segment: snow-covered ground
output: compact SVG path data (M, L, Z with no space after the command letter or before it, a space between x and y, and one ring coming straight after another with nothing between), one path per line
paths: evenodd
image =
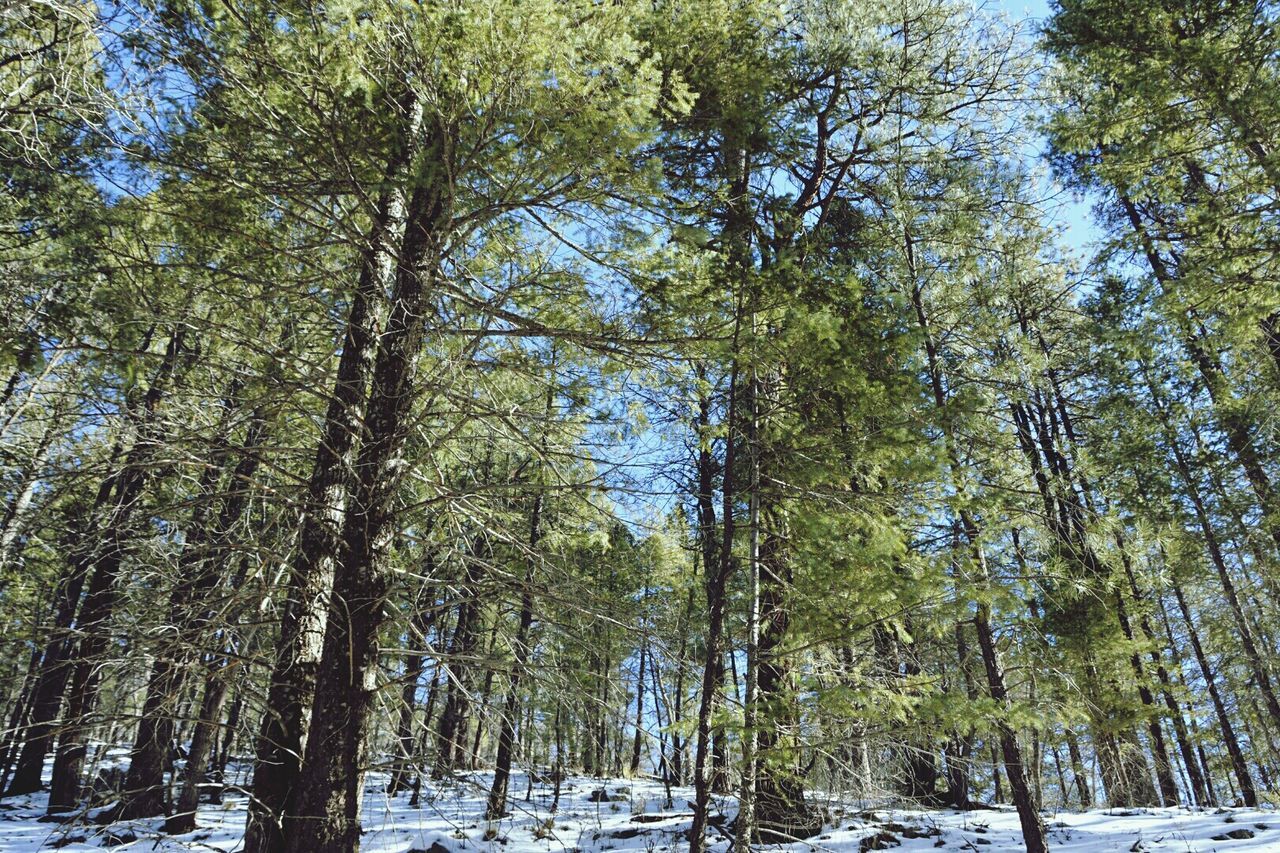
M421 803L411 808L408 793L391 799L384 794L385 777L370 775L364 806L362 850L366 853L448 853L464 850L491 853L602 853L609 850L654 853L683 850L691 819L689 789L675 789L672 808L664 808L667 793L655 781L570 777L563 782L559 811L551 814L552 783L534 784L527 799L528 778L518 773L512 780L511 816L492 825L482 819L489 774L473 773L424 789ZM1052 851L1280 851L1280 815L1273 810L1217 809L1145 809L1046 814ZM41 822L45 795L0 799L0 851L19 853L55 849L71 853L109 848L124 853L188 853L192 851L235 851L243 832L247 804L243 795L228 793L223 804L201 806L196 833L171 838L160 833L160 820L124 822L105 827ZM1010 809L960 812L829 804L829 822L820 836L786 848L801 851L860 851L890 849L906 852L940 849L988 853L1023 850L1016 814ZM730 846L726 830L711 827L708 848L721 853ZM718 801L718 812L732 818L730 802Z

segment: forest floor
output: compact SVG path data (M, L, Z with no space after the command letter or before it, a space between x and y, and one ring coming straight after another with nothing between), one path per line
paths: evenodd
M369 853L452 853L463 850L490 853L602 853L609 850L660 853L684 850L691 819L691 789L673 789L673 807L666 808L666 789L658 781L569 777L563 783L558 812L551 814L553 784L532 784L524 773L512 776L511 816L491 826L482 819L490 775L478 771L424 789L420 804L410 807L408 793L389 799L385 794L386 777L371 773L364 801L362 852ZM1052 851L1178 851L1204 853L1211 851L1280 851L1280 814L1274 810L1174 808L1045 813ZM1012 853L1023 849L1016 813L1010 808L966 812L909 809L881 804L826 802L829 819L820 836L777 850L861 852L885 848L910 853L944 849L986 853ZM20 853L54 849L70 853L110 848L121 853L188 853L192 851L235 851L243 834L247 800L230 789L221 804L201 805L196 833L171 837L161 834L161 819L94 825L91 820L64 824L42 822L45 795L0 799L0 851ZM717 815L709 832L708 849L722 853L730 846L725 822L736 811L731 800L717 800Z

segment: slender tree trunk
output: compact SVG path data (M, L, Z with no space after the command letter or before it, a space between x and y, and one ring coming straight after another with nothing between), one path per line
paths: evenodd
M1141 613L1139 620L1139 625L1150 648L1149 655L1156 669L1163 699L1174 726L1176 738L1196 806L1209 805L1208 787L1192 746L1181 707L1174 695L1172 682L1161 656L1155 632L1146 613ZM1126 558L1123 563L1127 579L1135 602L1141 602L1143 597L1131 564ZM1170 643L1170 651L1176 652Z
M54 440L63 427L65 404L59 402L41 435L39 442L31 458L27 463L21 479L0 520L0 574L19 556L19 540L26 528L31 506Z
M432 732L432 724L439 691L442 666L438 660L433 670L423 714L423 720L420 727L420 737L418 741L418 752L416 758L420 761L427 752L427 744ZM412 785L412 794L408 805L415 808L419 805L421 786L424 774L420 771L414 774ZM442 624L437 630L437 640L439 644L443 644L444 629Z
M1198 484L1192 473L1190 463L1172 426L1169 415L1154 383L1144 366L1144 375L1161 425L1171 450L1188 499L1191 503L1203 536L1210 560L1216 572L1233 619L1244 652L1265 702L1265 706L1274 726L1280 727L1280 702L1273 687L1266 664L1255 642L1251 628L1221 547L1217 532L1212 523Z
M747 448L750 467L748 534L748 596L746 616L746 660L743 738L743 765L736 832L736 844L748 850L753 840L758 837L760 827L757 818L757 789L759 781L758 752L761 743L757 733L759 722L758 705L760 698L761 631L760 626L761 600L760 495L761 485L759 435L760 395L761 385L753 362L749 387ZM754 338L756 322L752 313L752 332ZM802 785L800 807L804 811ZM775 650L780 638L775 638Z
M996 722L1001 752L1028 853L1042 853L1046 850L1045 829L1031 796L1024 772L1022 753L1013 730L1002 716ZM976 605L974 621L979 647L987 677L989 695L1001 710L1007 707L1007 691L990 621L990 606L980 599ZM925 337L926 356L935 406L940 414L946 414L948 400L943 366L933 335L920 286L913 283L912 300L918 324ZM961 527L982 583L988 583L989 574L977 524L966 509L958 511ZM947 431L948 459L953 479L959 479L959 462L953 436ZM916 278L913 243L910 231L904 231L904 247L913 282ZM998 770L993 769L997 793L999 799Z
M34 689L17 764L6 794L13 795L32 793L40 789L44 760L52 746L55 720L61 707L67 681L72 669L71 657L75 647L75 636L71 630L79 608L84 585L91 568L92 546L87 543L104 522L111 496L124 471L117 469L100 483L91 507L84 518L82 529L78 531L82 542L71 549L71 557L54 593L53 617L49 639L41 655L40 674ZM116 465L122 450L118 440L110 455L112 467Z
M465 737L465 726L474 656L478 635L477 597L479 593L480 569L479 560L473 558L467 566L464 586L461 591L464 598L459 605L457 618L450 642L446 670L445 699L439 725L436 753L432 771L432 778L440 779L455 769L459 745ZM480 543L477 537L476 549Z
M1217 717L1223 741L1230 757L1234 775L1240 787L1242 798L1246 806L1256 807L1258 801L1255 788L1241 747L1220 692L1215 675L1204 652L1192 614L1179 585L1175 580L1171 585L1186 626L1190 643Z
M53 814L74 810L79 804L81 777L87 754L87 743L100 688L105 654L110 644L110 624L119 595L116 579L124 563L134 517L154 467L154 458L159 442L156 412L171 382L184 348L186 325L179 323L171 337L157 375L144 399L140 437L130 453L115 489L110 516L102 533L102 543L90 559L90 576L86 597L77 621L81 637L70 679L67 715L61 728L54 762L48 809Z
M730 554L721 555L715 543L715 516L712 500L714 486L710 452L704 449L699 456L699 481L700 529L704 559L704 586L708 612L705 657L698 714L697 737L694 759L694 780L695 792L694 815L690 832L690 853L703 853L710 798L714 785L709 761L713 734L711 722L723 676L723 631L727 600L726 587L733 564ZM730 437L726 444L723 491L726 495L725 506L731 508L734 445L732 428L736 374L731 377L729 407ZM732 512L722 520L725 530L722 548L732 543ZM704 400L701 411L705 415L707 404Z
M180 642L159 652L153 667L125 785L125 798L119 815L125 819L149 817L166 812L164 776L174 736L176 703L185 689L186 677L199 647L190 640L198 638L213 615L204 600L226 568L231 532L245 512L251 492L249 484L256 472L265 435L265 418L256 411L246 434L242 456L232 472L231 480L217 519L210 530L207 515L209 496L215 491L225 459L211 461L202 472L197 491L199 503L193 512L176 582L169 598L169 624L174 626ZM228 395L227 418L231 415L238 389ZM216 443L224 445L225 436Z
M217 754L212 776L219 786L217 791L212 797L215 802L221 802L222 793L225 789L226 771L234 744L239 731L239 726L245 702L244 689L237 689L220 736L220 748Z
M476 717L476 729L469 754L458 753L457 761L459 765L465 764L471 770L477 769L485 725L488 718L495 672L491 665L486 664L483 685L479 694ZM491 626L485 661L492 661L496 650L498 629L498 620L495 618Z
M1021 751L1014 731L1004 719L1000 718L996 723L1001 751L1013 801L1018 813L1027 853L1044 853L1047 849L1044 826L1040 818L1026 781ZM1007 691L995 641L990 625L989 607L980 601L975 618L979 647L984 663L991 698L1002 708L1007 704ZM975 543L974 548L982 560L980 547ZM986 577L985 566L981 574Z
M4 792L21 741L20 738L26 724L29 712L34 701L36 688L39 682L40 667L42 654L38 646L31 650L27 672L11 712L3 744L0 748L0 792Z
M417 691L426 666L426 655L420 650L426 641L426 636L436 612L434 608L435 591L431 590L417 603L407 641L413 650L405 656L404 672L396 736L401 752L387 789L388 796L392 796L411 787L410 777L412 773L416 740L414 729ZM428 553L424 570L425 577L430 578L434 575L434 556Z
M512 762L516 746L515 722L519 714L520 692L524 672L530 658L529 635L534 619L534 602L533 587L538 561L537 549L541 536L542 492L535 494L530 515L527 562L521 592L521 601L517 628L513 643L514 660L509 678L508 689L501 720L494 775L486 806L486 820L497 820L505 813ZM552 404L552 391L548 390L547 401L548 417Z
M946 774L948 789L948 798L952 807L959 810L967 810L973 807L970 794L971 761L975 737L972 729L953 733L946 752ZM973 703L979 696L970 669L971 654L964 623L958 621L954 627L958 667L965 689L966 698Z
M1137 650L1130 654L1130 663L1137 681L1140 699L1150 715L1148 721L1148 729L1161 797L1164 805L1178 805L1178 789L1164 737L1163 728L1157 715L1155 699L1146 681L1146 675ZM1136 641L1121 592L1117 588L1113 598L1118 619L1125 637L1131 644Z
M1232 409L1229 384L1217 357L1211 353L1206 335L1194 331L1190 317L1175 317L1182 337L1182 344L1199 372L1209 395L1215 417L1235 460L1240 467L1256 498L1269 534L1276 547L1280 550L1280 522L1275 521L1274 488L1261 462L1256 444L1248 425L1239 413ZM1133 201L1121 190L1119 199L1155 278L1165 293L1173 293L1176 289L1176 277L1161 255Z
M642 638L641 643L636 682L636 705L635 730L628 772L631 777L637 776L640 770L641 756L644 739L644 711L645 671L647 664L648 644L646 640Z
M674 699L672 712L673 728L672 738L673 750L673 772L676 784L685 785L685 771L687 764L686 750L687 740L681 738L678 732L684 720L684 699L688 637L692 616L695 597L695 590L691 584L688 592L684 614L680 626L680 643L676 665L676 679L674 687Z
M1078 740L1073 732L1067 730L1066 739L1074 780L1080 799L1082 809L1086 810L1092 808L1094 801L1088 781L1088 775L1083 760Z
M165 832L171 834L184 834L196 830L196 815L201 787L205 782L223 704L228 691L228 683L223 676L226 666L222 663L216 663L205 679L200 712L188 752L182 787L173 813L165 822Z

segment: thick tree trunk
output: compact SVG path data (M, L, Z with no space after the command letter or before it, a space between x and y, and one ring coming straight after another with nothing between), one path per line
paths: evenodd
M450 215L442 173L418 183L408 207L406 230L387 325L380 340L366 407L365 439L357 460L355 484L341 539L341 557L336 566L304 763L287 812L287 853L350 853L359 849L359 817L364 767L362 759L368 716L376 694L378 674L377 635L385 620L384 605L389 586L388 551L395 532L395 498L405 466L403 456L410 410L417 397L413 384L427 322L429 287L434 281ZM427 162L439 170L447 160L444 138L436 133Z
M313 463L282 609L280 632L255 754L253 787L243 853L279 853L285 848L282 817L298 779L323 646L326 613L359 437L363 429L366 390L375 357L382 288L402 205L396 191L386 189L378 199L369 236L361 254L356 287L352 295L334 386ZM407 129L387 165L388 184L398 178L411 156L421 114L409 97L401 104Z
M785 644L790 625L790 605L787 598L792 576L779 512L762 510L761 516L769 521L760 545L760 619L758 685L759 718L756 738L758 758L755 811L758 840L764 842L787 842L811 837L822 829L823 816L806 802L803 776L780 758L777 752L791 746L780 733L796 729L794 696Z

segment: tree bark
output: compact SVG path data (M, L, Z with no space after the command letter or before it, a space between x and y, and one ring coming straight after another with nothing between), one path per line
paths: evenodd
M439 780L455 769L460 746L465 738L465 722L469 700L470 686L476 645L479 639L477 605L481 572L480 561L473 556L466 569L465 581L461 591L463 598L458 607L458 613L445 664L446 672L445 699L438 730L436 755L433 763L432 777ZM482 534L478 533L473 549L479 549Z
M808 838L820 831L823 824L822 816L805 801L804 776L780 760L776 752L785 746L780 731L794 731L796 724L790 668L784 647L790 625L790 605L787 598L792 579L780 513L772 508L762 507L761 516L770 520L760 543L760 623L758 679L759 726L755 733L758 758L755 811L758 840L762 842L787 842Z
M1164 702L1174 726L1176 738L1196 806L1210 805L1209 789L1195 754L1180 705L1174 696L1172 682L1162 659L1157 638L1146 612L1140 614L1139 625L1150 648L1150 659L1155 667ZM1127 559L1122 562L1134 601L1140 603L1143 597L1131 564Z
M133 520L145 487L151 476L160 439L156 422L156 413L173 377L184 349L186 326L179 323L172 335L155 379L144 396L139 438L130 452L115 488L110 515L103 531L101 543L89 559L88 591L78 619L78 628L81 638L71 673L67 715L61 728L54 762L48 809L52 815L73 810L79 805L81 777L87 753L87 742L101 682L103 657L110 643L110 623L119 595L116 580L124 562Z
M125 797L120 815L124 819L149 817L166 812L164 775L174 735L176 703L185 688L186 678L200 646L191 639L199 637L213 616L204 600L227 568L232 530L243 516L251 494L250 484L260 461L259 449L265 438L266 420L259 410L253 416L246 433L240 459L234 469L216 521L211 526L207 519L208 498L217 486L225 460L210 460L202 474L197 494L205 497L193 512L175 584L169 601L169 620L178 641L156 655L125 785ZM228 417L237 392L228 395Z
M499 820L505 812L512 761L516 746L515 723L520 711L520 688L530 656L529 634L534 620L534 602L533 587L538 561L537 547L541 537L541 520L544 495L539 491L534 497L530 515L528 554L521 592L521 600L517 628L513 643L514 658L501 720L494 774L486 806L486 820ZM553 398L550 388L547 395L547 415L549 418Z
M633 777L638 775L640 769L642 748L644 740L643 721L645 684L644 680L647 663L648 643L642 638L640 649L640 656L637 668L636 689L636 706L635 729L630 760L628 767L628 776Z
M1171 585L1188 633L1188 638L1217 717L1222 738L1230 758L1234 775L1240 787L1242 799L1247 807L1256 807L1258 801L1256 791L1241 747L1217 684L1217 680L1202 646L1191 611L1178 583L1174 581Z
M436 172L418 182L408 207L406 228L388 320L379 345L366 406L365 439L358 456L355 483L341 538L341 557L336 566L303 768L288 807L286 853L351 853L359 849L359 809L364 767L362 759L368 715L376 694L378 674L377 634L385 620L384 605L390 582L388 552L395 529L395 497L404 468L403 452L411 407L417 396L413 384L427 323L428 298L438 270L450 212L444 174ZM444 136L435 128L427 152L430 169L439 172L449 160Z
M1024 773L1022 754L1015 733L1002 716L996 721L1001 752L1028 853L1042 853L1046 850L1045 829L1032 798ZM918 325L925 338L926 362L936 409L940 415L946 415L948 402L944 369L928 317L921 287L916 281L913 244L910 232L904 230L904 247L913 282L912 301ZM1007 690L990 621L990 606L980 599L976 604L974 621L980 650L986 672L989 695L1001 710L1007 707ZM977 523L965 509L958 510L960 526L983 586L990 581ZM948 462L953 480L959 480L959 458L949 423L946 430Z
M279 638L255 751L253 787L243 853L280 853L285 847L282 816L298 781L323 647L326 613L359 439L364 428L366 389L374 363L381 289L402 203L397 191L384 190L378 199L370 232L360 256L357 283L351 299L337 372L311 471L283 605ZM407 95L400 104L407 127L391 156L385 173L388 184L398 178L412 156L420 117L418 106Z
M1192 506L1212 564L1216 572L1235 624L1237 633L1273 725L1280 728L1280 704L1261 653L1255 642L1254 637L1225 558L1217 532L1212 523L1199 485L1193 475L1190 463L1172 426L1169 414L1163 404L1156 385L1144 365L1143 372L1161 426L1174 457L1175 465Z
M1045 839L1045 830L1027 784L1020 749L1014 731L1003 718L996 722L1001 751L1013 801L1017 810L1027 853L1044 853L1048 850ZM991 697L1002 707L1007 701L1007 693L994 636L991 630L987 605L980 603L975 618L975 624Z
M205 680L200 712L187 756L187 761L183 776L183 783L174 811L165 823L165 832L169 834L184 834L196 830L196 813L199 802L200 787L204 784L224 701L228 691L228 684L223 676L224 666L216 664Z
M413 767L416 739L413 725L416 714L416 698L420 680L425 670L427 657L420 649L425 644L427 633L436 614L434 606L436 594L434 589L429 589L426 595L416 604L407 641L413 650L405 656L404 671L396 736L400 749L400 754L387 789L388 796L394 797L398 793L412 787L409 776L414 775ZM434 573L434 556L428 553L423 574L430 579Z
M1177 805L1179 801L1177 786L1164 737L1163 728L1157 715L1155 699L1146 681L1146 675L1137 650L1130 654L1130 663L1137 681L1140 698L1149 715L1147 724L1161 798L1164 806ZM1117 616L1126 639L1132 644L1136 641L1121 592L1116 588L1113 598Z

